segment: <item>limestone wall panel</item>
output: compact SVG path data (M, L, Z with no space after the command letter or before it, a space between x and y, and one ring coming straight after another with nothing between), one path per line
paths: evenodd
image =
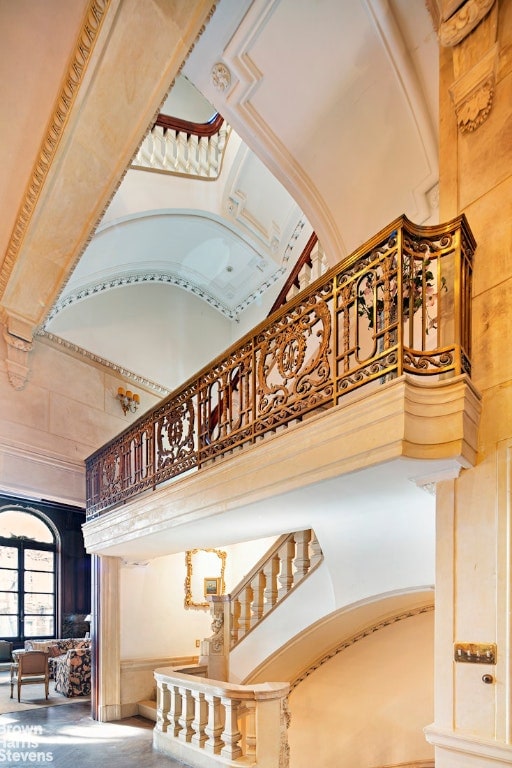
M493 106L485 124L485 129L459 135L459 202L461 210L465 210L470 204L507 179L510 174L510 168L507 162L495 162L496 157L507 157L512 143L512 114L509 107L512 102L512 72L496 85L496 92L493 102Z
M472 382L481 393L490 388L512 380L512 357L510 353L510 314L509 309L512 287L512 278L504 280L494 288L476 296L473 301L473 325Z

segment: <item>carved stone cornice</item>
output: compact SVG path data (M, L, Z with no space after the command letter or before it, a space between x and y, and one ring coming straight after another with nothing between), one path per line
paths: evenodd
M92 362L115 372L124 378L139 386L152 391L158 396L163 398L170 394L170 390L159 384L137 374L124 367L103 358L82 348L75 344L42 329L38 329L36 336L46 340L52 344L65 350L69 353L78 357L82 357Z
M0 297L4 293L36 205L56 153L68 116L81 84L110 0L90 0L71 60L44 137L17 215L0 273Z
M438 36L440 44L445 47L452 47L459 44L463 40L474 30L491 9L494 4L495 0L467 0L462 7L457 10L452 16L445 21L441 21L438 31Z
M495 90L496 66L498 53L496 44L488 52L472 69L453 83L450 90L456 113L458 127L462 133L469 133L477 129L486 119L491 111Z

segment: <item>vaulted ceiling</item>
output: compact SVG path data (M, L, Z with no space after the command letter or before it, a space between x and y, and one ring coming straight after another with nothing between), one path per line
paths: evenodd
M419 224L437 221L437 41L424 0L219 0L209 20L212 1L159 3L154 0L74 0L20 1L0 4L4 42L0 54L3 113L0 159L4 172L0 181L0 308L10 336L25 343L42 330L171 390L265 316L313 228L333 264L402 212ZM218 179L198 179L184 174L139 167L134 157L168 94L167 110L186 108L170 88L185 58L176 90L184 81L198 92L197 104L210 103L223 117L230 131Z

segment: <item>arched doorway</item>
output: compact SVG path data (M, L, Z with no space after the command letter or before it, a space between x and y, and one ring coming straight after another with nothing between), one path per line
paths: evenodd
M34 511L7 506L0 509L0 636L16 645L23 644L26 638L54 638L57 618L57 558L58 548L57 534L52 523L41 514Z

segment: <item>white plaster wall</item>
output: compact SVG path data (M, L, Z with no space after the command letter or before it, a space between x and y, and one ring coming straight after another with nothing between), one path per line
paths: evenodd
M231 345L231 321L215 309L183 289L167 284L154 284L140 283L102 292L91 297L85 302L77 302L62 310L49 324L49 330L84 348L92 347L97 354L172 390L178 387ZM154 328L152 337L148 337L147 328ZM158 354L154 354L156 338L158 342ZM140 323L140 317L145 317L144 324Z
M408 618L379 630L339 653L313 672L294 689L289 698L291 721L289 730L290 768L310 768L315 765L324 768L367 768L371 766L389 766L433 759L433 749L425 740L423 728L433 720L433 637L434 615L430 612Z
M210 610L203 608L184 608L186 568L185 552L149 560L146 565L122 565L120 575L121 613L121 659L134 659L183 656L193 656L199 653L194 641L203 639L211 634ZM272 544L275 538L265 539L217 548L226 552L226 564L225 579L227 593L239 582ZM198 576L212 576L210 572Z
M120 576L121 658L144 658L174 656L197 655L198 651L195 646L195 640L204 638L209 632L210 620L208 611L203 609L184 609L184 586L186 571L184 554L180 553L150 560L146 566L122 566Z
M287 596L283 604L279 606L257 626L249 634L229 655L229 678L231 682L238 683L243 682L252 670L258 667L262 662L279 648L287 643L289 639L297 635L313 623L330 613L334 610L334 595L329 571L324 561L301 585Z
M345 484L343 494L335 480L322 483L322 503L318 504L318 486L313 485L279 498L281 512L289 505L291 514L297 515L299 509L308 510L308 518L303 527L313 526L324 555L324 561L316 572L286 598L286 608L275 610L230 653L230 679L235 682L246 679L261 662L314 622L334 611L382 595L427 588L434 584L435 558L435 498L411 482L408 493L392 504L389 497L393 490L393 483L385 482L392 474L388 465L376 468L371 478L379 492L377 497L356 492L363 476L354 473L351 483ZM254 504L254 510L261 514L265 505L275 504L275 500Z

